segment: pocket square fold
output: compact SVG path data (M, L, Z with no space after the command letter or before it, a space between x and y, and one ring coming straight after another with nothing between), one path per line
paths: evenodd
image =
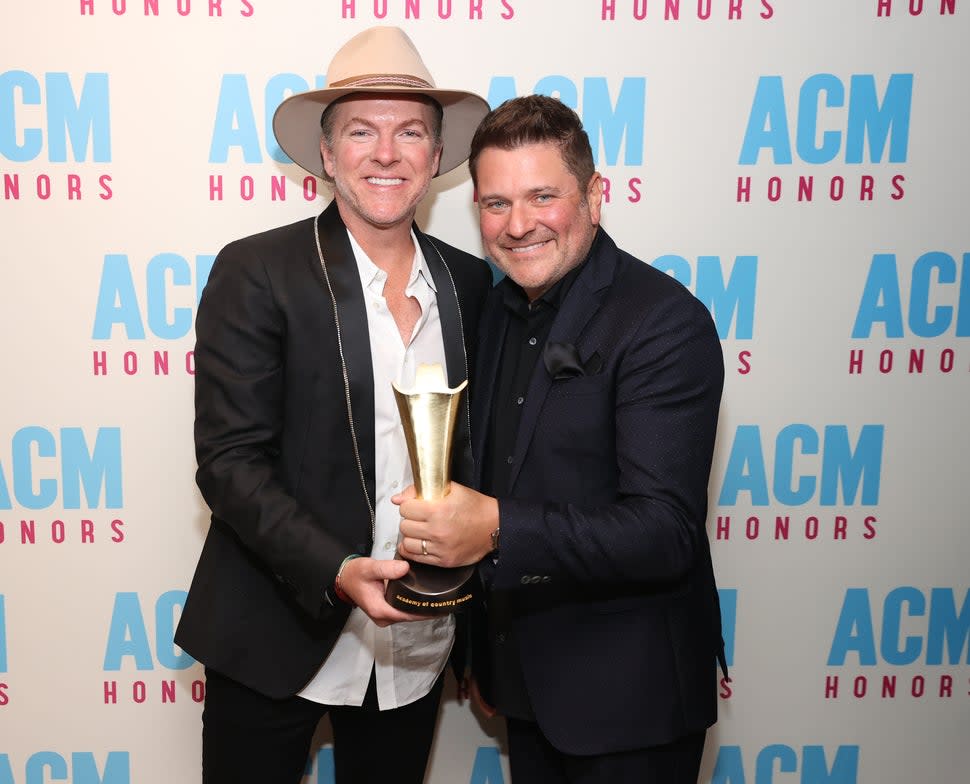
M553 379L565 379L595 374L599 371L602 363L599 353L594 352L584 364L575 345L567 343L547 342L543 350L543 361L548 372Z

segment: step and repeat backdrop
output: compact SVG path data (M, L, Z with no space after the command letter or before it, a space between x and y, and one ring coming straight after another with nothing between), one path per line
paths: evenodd
M701 780L706 784L966 782L970 727L970 179L970 0L6 0L0 8L0 302L0 784L162 784L200 781L200 718L205 689L203 670L171 641L209 519L193 478L193 319L216 252L232 239L315 214L330 200L326 187L288 161L274 142L269 121L283 97L323 84L329 58L350 36L374 24L400 24L415 41L440 86L475 90L494 104L530 92L558 95L581 114L608 185L604 225L623 247L678 279L711 309L722 339L727 373L708 522L721 592L731 681L712 676L721 718L708 737ZM453 686L446 695L428 779L434 784L510 782L502 727L455 700ZM419 214L421 226L447 241L481 254L471 182L465 166L439 179ZM330 738L323 727L307 765L307 783L333 782Z

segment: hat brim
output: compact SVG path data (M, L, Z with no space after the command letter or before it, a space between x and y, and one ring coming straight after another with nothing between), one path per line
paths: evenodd
M319 177L325 176L320 151L320 117L328 105L340 98L355 92L426 95L437 101L443 108L442 129L442 150L437 177L461 165L469 156L471 140L478 125L490 109L488 103L478 95L469 92L431 88L369 87L328 88L296 94L284 100L278 107L273 118L273 128L276 139L282 150L297 164L307 171Z

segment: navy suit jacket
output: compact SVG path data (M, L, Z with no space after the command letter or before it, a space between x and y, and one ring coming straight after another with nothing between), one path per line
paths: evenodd
M325 276L318 253L312 218L230 243L219 253L202 296L196 326L195 444L198 464L197 483L213 515L175 638L176 643L203 664L272 698L294 695L319 668L341 631L351 608L333 597L331 584L342 561L351 552L369 555L373 541L372 511L375 477L373 374L364 298L356 262L335 203L319 216L319 240L327 271ZM414 230L435 282L449 384L454 387L467 378L479 317L491 280L489 267L481 260ZM458 416L452 476L469 483L473 467L465 410ZM339 313L340 341L334 312Z
M600 228L588 259L565 297L546 342L574 346L579 364L555 379L541 358L535 365L521 415L508 488L485 488L499 498L501 537L497 564L487 557L480 568L493 600L498 592L509 592L502 605L512 607L498 625L510 627L537 722L554 747L571 754L599 754L663 744L712 724L716 718L716 662L722 651L719 608L706 529L707 493L723 379L723 360L718 336L708 310L677 281L622 251ZM482 456L498 365L509 315L495 290L486 307L479 350L478 389L472 403L475 456ZM475 675L489 687L486 646L476 646Z

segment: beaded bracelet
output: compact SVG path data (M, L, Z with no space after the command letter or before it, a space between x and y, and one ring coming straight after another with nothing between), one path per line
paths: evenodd
M334 592L337 598L342 601L353 606L356 606L354 602L342 589L340 585L340 578L343 571L348 562L356 558L362 557L359 554L354 553L347 556L342 562L339 568L334 581Z

